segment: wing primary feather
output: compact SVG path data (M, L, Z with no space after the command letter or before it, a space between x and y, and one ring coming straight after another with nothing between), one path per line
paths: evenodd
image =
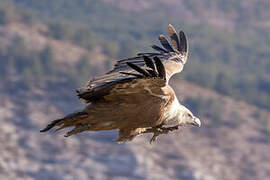
M151 74L152 77L158 77L158 75L155 71L150 69L146 69L146 71L150 74Z
M168 26L169 34L173 48L176 52L180 51L180 45L179 38L175 29L170 23Z
M145 76L138 74L125 72L119 72L119 73L127 75L131 75L136 77L139 78L143 78Z
M142 56L147 55L151 56L158 55L162 55L159 53L138 53L137 56Z
M138 66L132 63L128 62L126 64L133 69L140 73L146 77L150 77L150 74L146 71L143 69L142 69Z
M168 51L156 45L152 45L151 47L155 50L161 53L168 53Z
M156 71L156 70L155 66L153 62L149 57L145 56L143 56L143 58L147 67L151 68L152 70Z
M170 52L175 52L171 45L170 45L168 41L164 35L159 35L159 37L158 38L163 47Z
M159 77L162 78L166 79L166 73L165 68L163 64L160 59L161 58L159 58L155 56L154 59L157 69L158 73L159 73Z
M182 31L180 31L179 34L180 44L180 48L179 49L180 53L187 53L188 49L188 44L186 36L184 32Z

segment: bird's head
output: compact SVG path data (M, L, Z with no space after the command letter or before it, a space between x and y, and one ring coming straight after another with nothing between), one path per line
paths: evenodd
M184 106L182 104L180 107L180 112L179 110L180 114L179 112L180 125L191 125L199 127L201 126L201 122L199 118L195 117L191 111Z

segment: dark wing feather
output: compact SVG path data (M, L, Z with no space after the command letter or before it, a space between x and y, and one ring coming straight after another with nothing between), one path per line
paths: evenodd
M158 57L154 57L155 62L160 79L161 78L167 79L166 78L166 73L165 68L161 61Z
M160 41L160 42L165 49L170 52L176 52L174 50L164 35L159 35L159 37L158 37Z
M148 67L155 71L155 69L156 69L154 64L152 60L148 57L147 56L143 56L144 61L147 67Z
M83 99L83 102L86 103L93 101L97 101L101 99L110 93L110 91L114 85L124 83L129 82L132 80L138 78L135 76L128 76L128 77L121 73L115 73L114 72L113 77L110 78L105 76L101 77L102 78L95 81L95 80L90 81L86 87L83 87L79 89L77 89L77 94L79 98Z
M182 31L180 31L179 34L180 44L181 42L179 50L181 52L179 53L186 54L188 53L188 44L186 36L184 32Z
M168 53L168 51L156 45L152 45L151 47L155 50L161 53Z
M133 69L140 73L146 77L150 77L150 74L146 71L138 66L130 62L127 62L127 65L131 67Z
M137 56L153 56L162 55L160 53L137 53Z
M132 63L128 62L127 61L128 66L129 66L136 71L140 73L140 75L132 73L120 72L120 73L128 75L132 75L138 77L143 76L147 78L148 77L158 77L162 78L166 80L166 73L165 68L160 59L157 57L156 56L153 58L155 62L155 66L152 60L148 57L145 56L143 57L145 62L146 66L151 68L152 69L147 69L145 70L139 67Z
M146 69L147 72L148 70L149 74L151 74L152 77L158 77L158 75L154 70Z

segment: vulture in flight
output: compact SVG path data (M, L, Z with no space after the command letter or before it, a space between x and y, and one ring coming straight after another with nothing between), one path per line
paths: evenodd
M67 137L85 131L91 131L110 130L119 129L117 141L120 142L130 141L140 134L145 133L154 133L150 142L155 141L159 134L166 134L171 131L178 129L179 126L192 125L200 127L201 123L199 119L193 115L191 111L179 103L174 91L168 83L171 76L182 71L183 67L187 60L188 50L188 46L187 39L183 31L177 33L173 26L169 24L168 28L171 44L163 34L158 37L162 47L153 44L152 47L158 53L140 53L135 57L118 60L113 69L104 75L89 81L84 87L77 89L77 95L86 105L84 109L70 114L63 118L52 121L48 126L40 131L44 132L56 127L56 131L66 128L72 128L64 135Z

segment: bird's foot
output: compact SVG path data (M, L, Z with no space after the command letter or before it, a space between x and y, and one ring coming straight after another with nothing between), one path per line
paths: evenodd
M153 136L150 141L150 144L155 141L156 141L159 135L163 134L167 134L172 131L176 130L180 127L179 126L167 127L158 126L156 127L152 127L154 128L147 129L145 133L149 133L149 132L153 133Z

